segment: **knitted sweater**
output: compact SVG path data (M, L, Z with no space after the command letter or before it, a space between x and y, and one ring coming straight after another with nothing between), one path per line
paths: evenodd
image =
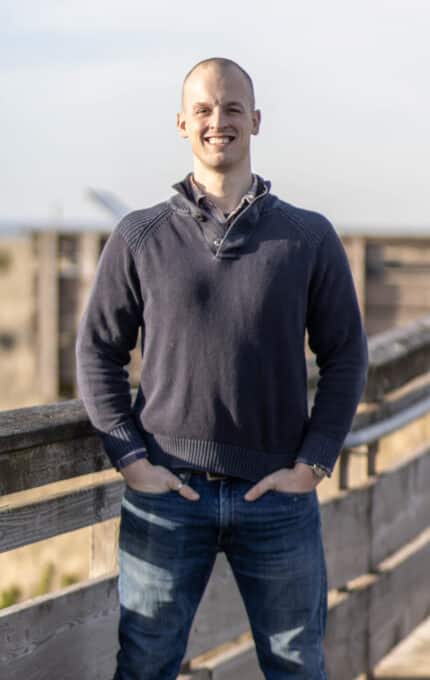
M319 463L331 473L351 424L366 382L368 363L367 341L350 267L343 244L334 227L322 214L291 205L271 193L271 183L258 176L257 197L235 217L220 240L219 229L193 201L186 179L173 186L177 193L157 205L128 213L115 227L102 250L90 295L78 327L76 354L78 388L89 417L113 466L118 469L135 457L147 456L152 463L173 466L181 463L254 481L282 467L293 467L296 460ZM319 382L309 414L305 352L305 328L319 368ZM141 326L141 374L136 399L132 404L127 366L138 335Z

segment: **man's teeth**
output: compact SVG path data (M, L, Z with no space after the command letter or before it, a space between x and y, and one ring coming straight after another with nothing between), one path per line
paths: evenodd
M211 144L226 144L230 142L232 138L228 137L210 137L206 140Z

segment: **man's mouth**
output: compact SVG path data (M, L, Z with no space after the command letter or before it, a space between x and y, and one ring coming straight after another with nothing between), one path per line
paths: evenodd
M225 146L235 139L235 137L231 135L225 135L221 136L208 136L204 137L205 142L209 143L210 145Z

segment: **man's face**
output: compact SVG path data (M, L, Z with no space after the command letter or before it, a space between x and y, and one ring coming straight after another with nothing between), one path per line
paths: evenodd
M226 171L248 162L250 153L250 135L258 133L260 122L260 111L253 110L251 90L246 78L238 69L231 66L220 70L219 66L210 65L198 69L190 76L185 85L182 112L177 114L177 127L182 137L189 138L195 160L208 169L215 169L219 171Z

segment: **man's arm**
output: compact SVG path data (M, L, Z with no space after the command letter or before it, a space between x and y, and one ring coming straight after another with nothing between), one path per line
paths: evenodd
M106 452L113 466L119 470L137 460L146 457L144 434L132 415L129 375L125 367L130 362L130 352L136 345L139 327L142 322L143 305L139 280L132 255L126 242L120 231L125 216L111 233L104 247L99 260L94 281L85 310L79 324L75 349L78 388L89 418L101 437Z
M332 225L328 222L328 229L317 249L309 290L306 322L309 345L316 356L316 362L319 368L319 379L306 433L295 462L317 463L326 469L330 476L345 439L350 430L354 416L366 383L368 366L368 345L351 270L343 243Z

